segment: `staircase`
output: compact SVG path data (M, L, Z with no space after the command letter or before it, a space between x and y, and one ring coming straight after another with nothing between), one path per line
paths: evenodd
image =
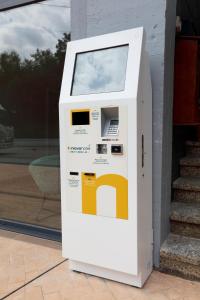
M160 267L162 271L175 274L193 280L200 280L200 142L191 142L186 142L187 156L180 160L180 177L173 182L173 201L171 205L171 212L170 216L171 228L171 232L161 248L160 255Z

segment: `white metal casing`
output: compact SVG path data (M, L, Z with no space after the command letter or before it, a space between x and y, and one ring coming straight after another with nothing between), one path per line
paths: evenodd
M60 125L61 189L62 217L62 234L63 256L70 259L71 269L115 280L140 287L142 286L152 270L152 244L153 240L152 221L152 95L148 57L145 48L145 35L143 27L80 40L68 43L59 105ZM103 165L99 166L92 164L95 156L94 148L97 142L95 135L96 129L92 131L88 130L90 138L90 146L92 150L82 155L80 159L76 158L66 149L73 145L73 135L70 128L69 111L88 108L92 111L109 106L120 107L119 121L124 124L120 140L125 146L123 158L111 158L108 166ZM125 90L120 92L103 93L75 96L71 96L71 87L73 79L74 66L77 53L112 47L129 44L128 59L126 73ZM111 167L110 173L118 173L128 177L128 220L120 219L99 214L95 215L83 214L80 209L81 201L76 195L81 195L81 184L80 180L75 194L70 194L67 182L69 171L77 170L81 172L97 172L98 176L108 172ZM88 146L88 136L80 136L78 140L84 146ZM100 206L104 207L106 202L101 201ZM145 163L142 168L142 155ZM113 203L108 210L112 208ZM108 195L112 194L111 190Z

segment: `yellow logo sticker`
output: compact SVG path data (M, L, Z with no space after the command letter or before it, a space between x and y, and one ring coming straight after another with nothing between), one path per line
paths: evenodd
M103 175L97 178L95 173L82 173L82 212L85 214L89 214L96 215L96 199L97 189L101 186L113 186L116 190L116 218L123 219L128 219L128 182L126 178L120 175L114 174L109 174Z

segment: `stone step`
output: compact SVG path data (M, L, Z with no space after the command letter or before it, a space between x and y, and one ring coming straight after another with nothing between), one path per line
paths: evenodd
M198 155L196 156L200 155L200 142L194 141L186 141L186 151L188 155Z
M167 239L163 244L160 251L160 267L161 271L181 276L188 279L195 280L200 280L200 239L197 239L174 234L170 233Z
M183 177L189 176L194 177L200 177L200 155L198 156L194 156L195 155L191 156L187 156L181 159L180 162L180 175Z
M174 195L174 201L177 202L189 202L200 203L200 178L196 177L193 177L188 176L184 177L180 177L176 179L173 183Z
M193 191L199 191L200 193L200 178L193 177L189 177L187 176L185 177L180 177L175 180L173 184L173 188L176 189L188 190Z
M188 236L200 239L200 203L190 203L172 202L171 209L171 213L170 217L171 223L171 232L177 234Z

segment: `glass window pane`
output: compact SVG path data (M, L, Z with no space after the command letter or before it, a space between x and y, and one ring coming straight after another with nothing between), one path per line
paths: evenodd
M0 134L0 218L18 221L56 229L61 229L60 213L59 146L58 104L64 60L67 43L70 39L70 2L66 0L48 0L43 2L30 5L0 13Z
M128 45L126 45L117 47L82 53L77 54L76 59L73 84L72 89L72 95L76 95L96 93L115 92L123 91L125 87L126 71L127 60L128 54Z

